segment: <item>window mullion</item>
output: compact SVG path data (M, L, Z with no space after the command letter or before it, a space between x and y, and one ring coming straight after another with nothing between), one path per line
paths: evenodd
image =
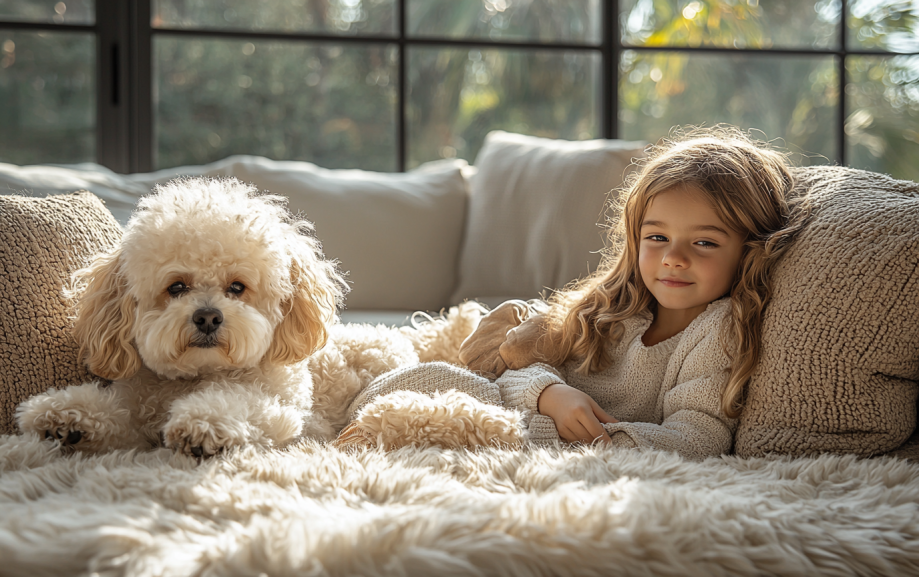
M840 52L837 58L838 91L837 142L837 162L843 166L847 166L847 151L845 129L845 123L847 115L846 83L847 77L846 65L847 55L847 9L848 0L841 0L840 13Z
M407 0L398 0L397 6L398 12L397 30L398 40L398 79L397 112L396 127L397 133L396 137L397 143L397 171L402 172L406 170L407 147L406 102L408 87L408 81L406 71L407 48L406 9Z
M621 31L618 25L619 13L619 0L604 0L603 4L601 40L602 57L601 84L601 137L606 138L618 138L618 64L621 42Z
M129 172L131 169L129 157L128 134L128 64L126 59L128 38L126 24L127 13L126 6L119 0L96 0L96 50L97 56L96 87L96 118L97 162L116 172Z
M154 170L153 151L154 147L153 122L152 42L151 15L151 0L130 0L130 49L129 54L131 91L129 96L130 112L129 116L131 172L146 172Z

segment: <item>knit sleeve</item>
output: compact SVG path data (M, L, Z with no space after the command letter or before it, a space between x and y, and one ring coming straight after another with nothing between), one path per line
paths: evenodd
M672 413L659 425L651 423L633 422L605 423L604 428L611 436L615 445L627 447L645 447L676 452L688 459L697 460L730 452L735 425L733 421L710 411L697 407L687 406ZM706 387L706 383L700 380L682 385L689 388Z
M538 412L537 402L540 395L545 388L554 384L564 384L565 382L558 371L550 366L542 363L538 363L519 370L508 370L496 380L505 408L522 408Z

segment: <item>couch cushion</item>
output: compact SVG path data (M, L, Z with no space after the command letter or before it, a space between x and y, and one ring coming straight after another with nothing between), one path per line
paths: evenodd
M314 224L326 255L339 260L353 289L345 301L349 310L404 310L410 312L420 308L436 311L448 305L457 277L456 272L467 198L465 173L471 168L463 161L442 161L429 163L407 173L381 173L357 170L327 170L307 162L270 160L262 157L237 155L206 165L172 168L150 173L119 175L100 165L89 163L61 166L19 166L0 163L0 194L24 192L31 196L58 194L84 188L100 197L122 225L126 224L140 196L149 193L155 183L163 183L182 175L233 176L255 185L262 191L289 197L292 212L302 211Z
M762 357L749 385L747 400L735 440L735 451L743 457L773 453L799 455L828 451L870 455L894 449L909 437L916 424L917 381L919 377L919 184L894 180L883 175L838 167L797 168L797 194L810 194L815 204L813 217L777 268L773 299L764 318Z
M71 272L85 265L93 255L110 249L121 238L121 229L112 215L94 195L84 192L43 198L30 198L18 196L0 196L0 292L3 296L0 306L0 435L14 432L13 412L20 402L53 386L58 388L91 380L91 376L77 357L77 347L71 335L68 302L62 291L68 285Z
M407 173L381 173L358 170L327 170L307 162L271 160L253 156L234 156L208 165L170 169L153 173L130 175L129 179L147 188L181 175L232 176L255 185L260 191L289 197L291 212L301 211L312 222L326 256L338 260L352 288L346 299L347 309L438 310L447 306L456 282L456 272L467 199L465 161L455 160L430 162Z
M604 209L611 190L620 187L634 157L643 156L643 143L612 140L570 141L547 139L496 131L488 134L475 162L478 172L470 183L470 201L459 267L459 285L453 295L452 302L475 298L492 305L510 298L530 299L539 297L544 288L557 289L597 268L606 237Z

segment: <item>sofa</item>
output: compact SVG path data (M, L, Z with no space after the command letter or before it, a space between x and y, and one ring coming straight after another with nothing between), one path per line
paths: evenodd
M773 301L765 317L763 359L752 377L735 442L735 454L694 464L665 453L595 448L462 452L407 448L390 455L372 452L351 455L308 441L288 452L264 455L244 451L199 468L165 452L88 457L60 455L39 439L13 436L12 409L31 393L92 378L76 359L63 294L69 272L116 241L138 198L154 185L184 175L231 176L289 199L289 208L311 220L328 257L337 259L351 284L341 321L410 325L415 312L435 315L469 299L491 307L510 298L535 299L596 268L616 214L615 193L643 153L644 143L603 140L570 142L493 132L472 165L456 159L429 163L402 175L325 169L306 163L237 155L212 164L121 176L96 165L0 167L0 289L7 299L0 312L0 436L0 486L0 506L25 517L21 524L0 521L0 556L39 575L60 570L139 574L189 573L454 574L575 574L572 558L593 575L615 565L628 574L874 574L919 572L919 463L915 433L919 370L919 184L843 167L797 167L795 195L809 195L814 209L811 220L776 271ZM42 554L43 538L70 536L61 556ZM58 500L86 500L85 510Z

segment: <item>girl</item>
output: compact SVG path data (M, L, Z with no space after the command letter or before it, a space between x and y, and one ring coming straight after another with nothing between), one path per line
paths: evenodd
M459 358L470 361L469 369L508 367L496 380L502 403L509 408L523 408L535 412L528 425L529 441L605 442L624 447L647 447L675 451L693 460L729 452L746 385L759 358L762 315L770 297L770 273L807 216L805 206L794 208L787 198L794 182L783 155L758 145L737 130L720 127L655 146L623 195L614 245L595 274L552 296L548 312L534 316L508 332L508 326L484 321L463 345ZM418 376L425 370L413 367L407 374Z
M538 411L529 426L531 440L558 436L570 442L599 440L621 446L666 448L694 458L730 452L736 420L742 410L744 389L759 358L762 315L770 297L770 273L807 216L803 205L793 212L788 197L794 181L782 155L755 144L738 131L721 128L655 147L624 196L617 232L620 245L593 276L553 296L548 314L528 320L543 327L531 359L544 361L524 368L518 360L498 379L507 405ZM524 325L510 332L501 355L511 359L520 347L518 334L534 330Z

